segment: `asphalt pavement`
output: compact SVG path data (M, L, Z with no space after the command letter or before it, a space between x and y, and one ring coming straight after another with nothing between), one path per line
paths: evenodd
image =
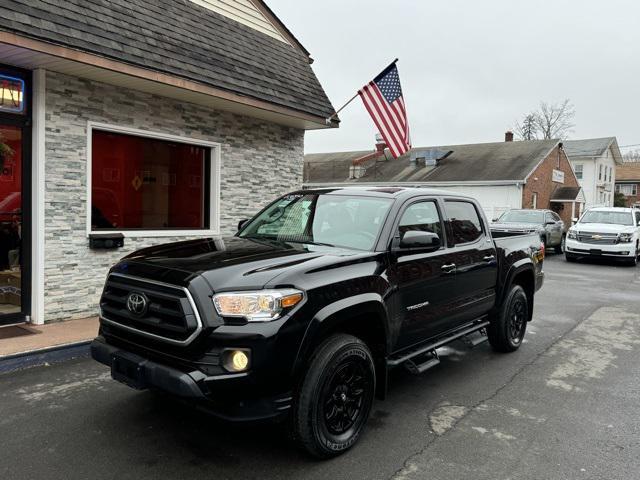
M485 342L470 350L460 342L442 349L442 364L416 377L399 369L393 374L388 399L376 402L367 430L356 448L335 459L319 463L294 448L277 425L239 426L220 422L151 392L136 392L111 380L107 368L87 358L0 375L0 479L234 479L474 479L640 479L640 269L603 263L566 263L562 257L550 255L545 262L546 282L536 299L534 315L521 350L512 354L495 354Z

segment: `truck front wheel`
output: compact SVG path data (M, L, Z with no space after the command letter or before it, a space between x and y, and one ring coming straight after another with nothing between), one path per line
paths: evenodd
M506 296L498 314L493 317L487 330L489 342L495 351L508 353L517 350L522 343L524 337L529 316L529 308L528 299L524 290L520 285L513 285Z
M343 453L356 443L367 421L373 402L375 390L375 369L372 355L365 343L352 335L339 334L330 337L320 345L314 353L306 374L294 399L292 422L293 435L297 442L312 455L321 458L329 458Z

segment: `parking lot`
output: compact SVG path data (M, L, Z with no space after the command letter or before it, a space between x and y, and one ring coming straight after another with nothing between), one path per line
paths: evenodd
M551 255L545 260L546 284L537 296L533 322L529 326L524 347L512 355L494 354L485 342L470 350L461 343L442 349L442 364L417 377L400 370L394 372L387 401L377 401L364 438L353 450L331 461L318 462L294 449L277 425L237 426L222 423L196 412L189 412L167 399L148 392L138 393L111 380L107 369L87 358L0 376L0 423L3 432L0 479L114 478L210 478L409 479L418 478L441 479L626 479L635 478L640 468L640 427L636 419L640 406L640 380L637 374L640 356L640 269L603 263L566 263L563 257Z

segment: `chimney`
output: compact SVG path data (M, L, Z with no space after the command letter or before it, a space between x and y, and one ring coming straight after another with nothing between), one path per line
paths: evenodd
M506 131L505 134L505 142L513 142L514 136L513 132L511 131Z
M376 146L376 151L379 153L383 153L385 149L387 146L382 136L378 133L375 137L376 143L375 148Z

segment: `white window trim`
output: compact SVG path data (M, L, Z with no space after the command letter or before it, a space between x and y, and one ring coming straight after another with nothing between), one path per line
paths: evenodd
M93 233L122 233L125 237L132 238L204 236L218 235L220 231L220 200L221 144L204 140L167 134L158 132L90 121L87 124L87 177L86 229L87 237ZM92 201L91 193L92 187L92 136L93 130L127 134L148 138L178 142L207 148L211 150L209 211L210 215L208 229L185 229L181 230L175 229L147 230L92 230L90 206Z

